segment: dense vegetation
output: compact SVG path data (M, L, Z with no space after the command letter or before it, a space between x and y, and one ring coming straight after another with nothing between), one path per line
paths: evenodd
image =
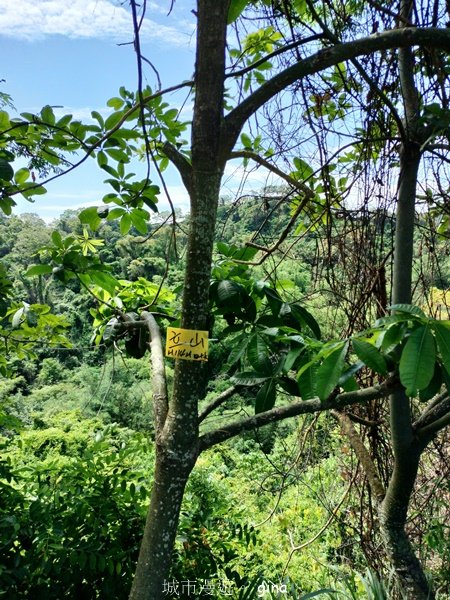
M1 587L5 598L126 598L136 562L151 480L147 470L153 459L154 430L151 415L150 366L148 360L129 357L122 340L115 346L92 346L92 309L97 305L91 294L79 285L63 286L57 279L41 276L38 280L24 275L28 262L35 262L56 229L63 236L82 235L83 228L76 212L68 211L49 227L33 214L1 218L2 262L12 282L11 302L46 302L55 314L64 314L70 324L67 333L71 347L33 346L33 357L9 356L10 377L1 379L2 433L2 556ZM185 497L172 572L173 581L211 582L216 586L226 581L232 590L262 590L264 583L285 584L289 598L317 590L339 590L344 598L389 598L389 571L384 570L377 553L378 535L371 513L367 485L334 419L311 416L262 429L210 451L199 461ZM319 280L328 258L319 252L325 241L323 229L317 231L279 265L279 258L251 269L256 278L269 280L288 297L300 299L317 315L325 335L331 339L339 323L345 328L345 303L327 304L334 291ZM450 591L450 580L447 567L450 550L447 533L448 510L442 500L432 498L433 485L444 485L449 458L441 440L421 476L422 488L415 501L420 507L410 525L443 599ZM96 239L104 240L97 253L123 278L133 282L145 278L159 284L165 274L171 227L154 224L155 234L144 239L135 229L121 239L114 224L100 227ZM249 240L258 232L268 241L290 219L288 210L279 212L277 222L264 225L267 213L260 210L262 202L274 208L273 189L243 200L237 208L224 200L219 215L220 250L237 241ZM438 238L435 250L441 280L433 280L433 270L421 273L430 286L445 286L450 276L445 240ZM214 418L227 423L238 411L251 411L255 392L250 388L238 396ZM179 237L179 260L172 260L165 284L176 290L181 277L185 247ZM229 355L220 343L213 350L210 368L218 374ZM228 386L220 375L210 388L202 406ZM383 430L370 432L379 460L388 460L379 444L383 444ZM385 578L385 595L374 590L383 588L375 573ZM335 278L343 277L341 262L335 265ZM216 269L226 261L223 255L216 254ZM417 251L416 266L420 269L424 256ZM335 226L342 232L348 224L340 220ZM417 239L418 250L426 242ZM223 327L217 322L215 336ZM188 227L188 216L181 220Z
M450 323L448 312L448 174L450 128L448 83L450 39L446 4L403 0L395 10L388 4L250 0L198 0L195 78L176 87L193 99L193 119L187 124L165 100L166 90L143 88L140 28L146 7L130 1L139 84L136 94L123 88L109 100L107 117L95 111L87 124L50 108L16 116L5 93L0 98L0 208L3 212L0 315L1 423L2 431L1 590L8 597L125 598L159 600L164 597L313 597L317 595L421 600L448 597L448 426L450 422ZM107 176L102 205L63 215L50 229L35 215L11 216L17 193L27 198L46 193L45 185L92 157ZM284 185L224 201L219 192L227 163L238 159L274 173ZM190 200L190 215L154 215L169 161L179 171ZM173 345L182 340L179 356L195 360L164 359L162 339L170 326ZM147 169L143 178L132 172L139 158Z

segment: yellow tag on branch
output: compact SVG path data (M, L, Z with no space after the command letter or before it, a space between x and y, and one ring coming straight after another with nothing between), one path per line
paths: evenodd
M166 352L166 356L171 358L195 361L208 361L208 331L191 330L172 327L167 327Z

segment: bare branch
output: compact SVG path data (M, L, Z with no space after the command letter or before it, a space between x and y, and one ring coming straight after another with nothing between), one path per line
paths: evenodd
M199 438L199 451L201 452L219 443L236 436L245 431L254 430L265 425L303 414L309 414L334 409L339 409L354 404L367 402L371 400L385 397L400 387L398 380L389 379L381 384L365 389L333 395L322 402L319 398L304 401L299 400L290 404L275 408L228 424L219 429L214 430L205 434Z
M280 177L290 185L305 195L306 198L311 199L315 196L314 192L302 182L295 179L256 153L249 150L239 150L231 153L230 155L230 159L237 158L246 158L254 161Z
M413 425L413 429L420 440L427 443L442 429L450 424L450 397L447 391L436 398L434 402L430 405Z
M364 472L377 499L378 503L381 503L385 495L385 490L373 461L361 438L353 425L351 418L346 414L335 410L331 410L331 414L339 421L342 431L352 447L364 470Z
M235 394L236 394L238 390L238 386L233 385L219 394L219 395L200 412L198 417L199 423L201 422L212 412Z
M247 119L271 99L294 82L306 76L320 72L341 62L351 60L357 57L388 49L421 45L450 51L450 30L438 28L421 28L407 27L403 28L376 33L365 38L339 44L331 48L325 48L305 59L287 68L266 82L251 94L224 119L224 142L227 146L223 150L230 153L240 132Z
M167 384L165 370L163 346L160 329L153 315L146 311L142 311L141 316L147 325L150 336L150 344L152 372L153 408L154 412L156 437L158 437L161 433L165 422L168 410L168 405Z

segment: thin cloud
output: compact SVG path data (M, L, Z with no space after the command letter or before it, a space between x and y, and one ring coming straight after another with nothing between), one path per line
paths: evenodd
M133 37L132 22L130 14L121 4L105 0L22 0L16 3L9 0L0 0L0 35L12 38L30 41L42 40L50 36L64 36L75 39L83 38L110 39L117 41L131 41ZM188 25L185 31L146 18L142 23L141 32L141 37L143 41L159 40L177 46L186 44L192 31Z

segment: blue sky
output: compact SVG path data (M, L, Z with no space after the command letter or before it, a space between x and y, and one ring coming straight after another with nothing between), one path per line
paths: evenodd
M48 105L65 107L54 111L58 114L71 114L84 121L89 120L92 109L107 114L106 100L116 95L121 84L134 91L137 86L136 59L132 45L118 45L133 41L132 23L127 1L112 0L0 0L0 54L3 59L0 71L1 91L11 94L17 112L35 112ZM141 30L142 54L153 63L160 73L163 89L192 77L194 66L195 38L195 17L191 12L196 6L195 0L175 0L172 12L168 15L171 0L147 1L146 17ZM47 221L51 221L67 208L78 208L89 205L100 205L102 196L111 190L102 183L106 175L98 169L94 160L90 160L79 169L47 185L48 194L39 196L33 204L18 198L15 213L35 212ZM260 188L264 185L274 183L262 169L248 173L240 165L230 164L226 169L222 194L230 196ZM188 196L175 170L167 169L166 178L172 201L185 212L188 211ZM165 99L178 108L184 100L184 91L182 96L169 96ZM155 89L156 83L152 70L146 67L147 82ZM161 211L168 208L168 202L161 196L159 205ZM191 104L184 108L183 118L189 121Z
M89 119L92 110L107 112L106 101L116 94L121 85L133 90L137 87L136 60L132 45L118 46L133 39L131 18L127 9L115 0L0 0L0 53L3 58L0 78L5 80L0 89L11 95L17 111L37 111L45 105L64 106L57 113L65 114L70 113L84 120ZM147 2L147 16L142 29L142 52L158 68L164 88L193 76L195 19L191 11L195 4L194 0L177 0L169 17L170 0ZM101 197L109 191L102 183L105 175L97 167L95 161L88 161L81 169L48 185L48 194L40 197L33 204L19 199L16 212L36 212L49 221L67 208L77 208L83 205L100 204ZM176 173L172 172L167 175L174 201L187 210L187 196ZM155 88L155 81L152 71L147 69L148 83ZM174 97L170 99L177 105L182 99ZM161 198L161 208L165 207Z

